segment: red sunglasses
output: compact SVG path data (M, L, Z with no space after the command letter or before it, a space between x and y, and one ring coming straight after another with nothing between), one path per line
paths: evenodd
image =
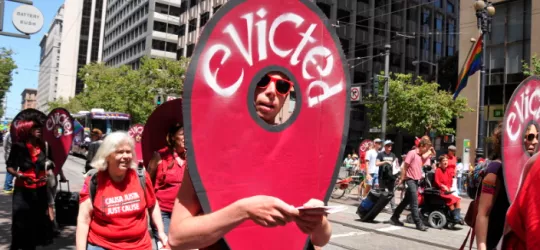
M275 76L266 75L262 77L262 79L257 83L257 87L265 89L270 85L270 82L274 82L277 93L281 95L286 95L291 91L293 84L293 83L287 80L279 78Z

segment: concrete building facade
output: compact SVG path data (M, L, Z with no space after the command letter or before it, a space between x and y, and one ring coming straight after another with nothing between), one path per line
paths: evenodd
M37 90L35 89L31 89L27 88L23 90L21 94L21 110L31 108L35 109L36 107L37 101L36 96L37 98Z
M108 66L130 65L134 68L138 68L140 64L140 59L144 56L166 58L175 60L177 57L177 50L179 27L179 18L181 11L181 0L108 0L104 27L105 31L103 46L103 62Z
M492 22L492 32L486 37L486 69L487 79L484 102L485 106L484 121L486 130L483 135L490 136L494 129L503 118L505 109L515 89L525 78L521 62L530 62L532 56L540 54L540 39L530 39L540 37L540 1L534 0L501 0L493 1L496 12ZM460 95L468 99L469 106L476 111L467 113L457 121L456 144L460 156L463 152L463 139L469 139L471 143L470 156L470 161L474 160L477 146L479 94L480 86L480 73L478 72L469 78L467 87L462 90ZM473 1L462 0L460 12L460 30L462 34L459 40L459 68L464 64L472 44L470 38L477 38L479 34ZM483 147L488 155L490 151L489 139Z
M39 73L37 103L36 108L44 112L48 109L48 102L54 101L58 98L58 94L57 90L58 86L59 67L60 59L61 36L63 28L63 24L64 6L62 5L58 10L52 22L48 32L43 37L40 43L41 50L40 55L40 69Z
M67 99L79 93L84 89L84 85L78 74L80 68L89 63L101 61L102 52L103 30L103 22L105 11L105 5L107 0L65 0L64 7L64 24L61 35L60 56L60 62L58 66L58 82L56 98L60 98Z
M362 85L362 90L366 95L373 87L370 78L384 70L384 56L379 55L384 52L385 43L392 45L390 72L409 73L424 76L434 80L437 73L434 67L425 63L413 64L413 61L425 61L435 63L457 54L458 18L460 4L458 0L405 0L401 1L381 0L314 0L335 27L348 63L352 68L350 72L353 85ZM200 33L204 26L219 8L224 4L227 0L189 0L182 1L181 8L178 50L178 56L191 57ZM348 146L347 151L355 150L363 139L378 136L371 132L364 104L359 103L353 103L352 107ZM401 151L401 144L397 144L396 151ZM404 138L391 138L399 140Z

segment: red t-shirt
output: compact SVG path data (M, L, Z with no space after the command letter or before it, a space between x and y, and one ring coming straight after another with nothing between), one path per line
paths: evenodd
M46 176L46 170L41 170L36 175L35 166L34 167L24 170L19 169L18 173L22 174L25 176L30 178L34 183L30 184L24 181L20 178L16 178L15 183L15 187L24 187L30 189L34 189L42 187L48 184L43 180L41 181L39 180ZM26 148L25 149L29 151L30 158L33 163L36 163L41 152L40 147L35 147L29 143L25 143Z
M446 155L448 156L448 163L447 170L450 171L452 179L455 175L457 163L457 157L455 156Z
M504 249L510 250L533 249L540 249L540 191L537 184L540 183L540 160L537 160L531 168L529 172L523 174L526 176L514 201L508 210L506 220L512 231L505 238L504 245Z
M156 200L151 181L148 175L146 175L146 194L144 193L136 171L131 169L127 171L126 176L123 181L117 183L112 181L108 173L104 171L98 171L96 193L93 208L93 213L88 235L88 242L95 245L108 249L152 249L151 239L148 231L147 216L146 209L154 207ZM90 177L87 177L80 193L80 204L90 198L89 189Z
M175 158L176 154L173 156L168 148L165 148L159 151L161 159L161 163L157 167L156 181L154 186L157 199L160 205L161 211L172 212L173 207L175 199L181 186L187 161L180 159L180 164Z

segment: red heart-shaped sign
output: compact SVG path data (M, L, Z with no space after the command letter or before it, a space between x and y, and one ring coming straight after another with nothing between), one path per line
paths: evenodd
M532 76L523 81L515 90L507 106L503 122L502 150L504 177L508 198L511 203L514 199L519 185L521 173L526 162L538 148L538 133L540 130L539 121L540 123L540 77ZM531 134L533 138L528 138Z
M56 108L49 113L43 131L43 137L49 145L55 167L54 172L56 175L60 170L67 159L70 150L74 135L73 132L74 126L73 124L74 120L68 111L62 108Z
M167 135L170 128L171 127L178 123L183 124L182 107L182 99L174 99L174 100L166 102L156 108L149 117L144 127L142 135L142 153L144 161L144 165L147 166L153 155L153 153L167 146Z
M290 0L271 1L263 0L233 0L226 3L206 25L192 58L184 87L184 110L189 172L204 213L218 210L240 199L257 195L267 195L277 197L292 205L300 206L312 198L327 201L331 192L331 186L337 175L346 143L349 120L349 73L334 29L319 8L312 1ZM304 249L308 236L304 234L292 223L280 228L263 228L248 220L224 236L230 249ZM269 73L278 70L294 84L295 99L290 101L295 108L287 122L277 125L269 125L258 116L254 104L255 92L258 82Z
M128 131L129 136L133 138L135 142L135 153L137 157L137 161L141 162L143 161L142 144L142 137L144 129L144 126L140 124L134 124Z

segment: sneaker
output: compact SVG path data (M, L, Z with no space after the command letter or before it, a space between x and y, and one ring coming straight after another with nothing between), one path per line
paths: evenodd
M14 190L15 189L10 189L12 190L3 190L3 193L6 194L13 194Z
M390 224L396 226L402 226L403 228L404 224L405 223L400 222L398 218L392 217L391 217L389 221Z
M423 232L427 231L428 228L424 225L422 224L418 224L420 225L416 225L416 229L421 231L425 231Z

